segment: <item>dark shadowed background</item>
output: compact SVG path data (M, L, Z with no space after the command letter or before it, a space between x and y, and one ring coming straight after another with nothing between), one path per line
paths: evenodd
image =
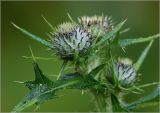
M112 16L116 24L123 20L127 18L128 20L124 28L130 27L132 29L120 38L137 38L141 36L146 37L144 36L152 35L158 33L159 20L158 13L159 15L158 8L159 3L157 2L95 2L52 2L48 1L44 2L14 2L2 2L1 6L2 8L1 28L2 32L2 71L2 77L1 82L2 86L2 90L1 94L2 98L2 111L7 112L11 111L16 104L21 100L28 91L28 89L23 86L23 84L14 83L13 81L24 81L33 79L34 75L32 64L32 60L22 58L21 56L30 56L29 45L32 47L35 56L46 57L52 57L57 58L56 56L52 55L53 51L48 51L47 48L31 39L27 36L23 34L11 25L11 21L22 27L43 38L48 39L45 33L51 31L47 24L43 20L41 15L43 15L55 26L63 22L68 21L67 13L70 13L75 21L77 17L87 15L100 15L102 14ZM90 111L94 109L94 105L91 101L90 95L86 94L82 95L80 91L67 90L60 93L62 97L44 103L38 111L58 112L83 112ZM159 80L158 71L158 60L159 62L158 55L158 40L156 40L153 45L142 67L139 71L142 75L140 84L152 82ZM60 67L61 61L46 60L48 61L37 61L45 74L49 75L58 74ZM122 54L121 51L117 51L122 57L129 56L134 62L138 58L142 51L148 43L138 44L135 46L129 46L126 51L126 54ZM150 87L145 89L145 93L141 95L135 95L131 94L126 97L126 101L129 102L148 94L154 89L154 87ZM137 111L158 111L158 105L145 108L138 109ZM31 111L36 106L32 106L24 111ZM48 76L52 79L54 77Z

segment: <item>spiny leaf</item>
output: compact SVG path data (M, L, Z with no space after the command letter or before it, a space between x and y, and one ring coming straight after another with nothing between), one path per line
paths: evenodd
M40 83L44 84L47 83L47 84L51 82L53 82L47 78L42 72L37 63L34 63L34 67L35 77L35 81L36 83Z
M57 96L55 95L54 91L41 95L42 93L50 90L51 89L47 86L49 85L44 84L42 85L37 85L31 90L32 91L28 93L20 103L16 106L15 107L12 112L19 112L28 107L34 104L38 104L38 105L43 103L44 102Z
M147 53L148 53L151 46L153 42L153 39L144 50L138 60L134 65L135 70L137 70L138 71L142 64L147 55Z
M118 44L122 47L123 47L134 44L141 43L145 42L150 41L152 40L160 37L160 34L157 34L155 35L143 38L142 37L133 39L122 39L118 40Z
M75 77L67 78L67 79L63 77L61 79L54 81L52 81L49 79L44 75L36 62L34 62L35 80L33 81L26 81L24 84L31 90L17 106L15 106L12 112L19 112L28 107L34 104L38 105L38 106L45 102L46 101L57 97L56 93L61 89L65 88L78 89L85 89L93 87L99 83L91 77L91 76L83 78L74 74L77 74L75 73L69 75L73 76Z
M100 41L96 43L93 47L97 47L104 43L104 42L116 34L122 27L126 21L125 19L124 21L120 23L116 26L115 27L112 31L103 35Z
M12 25L23 33L27 35L38 42L39 42L46 46L50 48L53 48L53 44L52 44L49 42L33 34L22 28L21 28L12 22Z
M39 105L40 105L46 101L54 98L57 97L56 92L58 90L74 84L79 82L79 79L73 79L68 81L64 80L54 81L56 82L54 82L49 79L44 75L36 62L34 62L35 79L34 81L27 81L24 83L26 86L27 87L31 90L24 98L25 99L22 99L18 105L14 107L13 112L19 112L28 107L34 104Z
M34 81L26 81L25 83L26 87L27 87L31 90L24 98L13 110L13 112L17 112L21 111L26 108L34 104L38 104L37 105L41 104L46 101L50 99L51 99L56 96L54 91L46 93L47 94L42 95L42 93L47 91L51 90L52 87L50 86L53 84L51 80L50 80L45 76L44 75L40 69L37 63L34 62L35 79Z
M160 102L159 98L160 100L160 86L159 86L154 90L156 91L154 91L150 94L149 95L139 99L140 100L137 100L134 102L130 104L128 104L126 108L131 111L137 108L142 107L146 107L144 106L148 104L152 105L154 103L158 103L157 104ZM151 104L149 103L153 103Z

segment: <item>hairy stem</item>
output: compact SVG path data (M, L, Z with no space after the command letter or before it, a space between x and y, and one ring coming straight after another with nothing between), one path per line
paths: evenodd
M106 103L104 98L102 97L104 96L94 91L92 91L92 95L93 93L95 100L94 98L96 106L98 112L106 112Z

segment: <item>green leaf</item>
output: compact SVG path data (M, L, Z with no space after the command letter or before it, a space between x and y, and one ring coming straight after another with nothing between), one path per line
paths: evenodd
M28 107L34 104L40 105L41 104L46 101L55 97L56 97L55 92L53 91L43 94L45 92L51 90L52 81L48 79L48 78L44 76L37 63L34 63L35 79L34 81L29 81L25 82L26 87L27 87L31 90L17 106L16 105L12 112L19 112Z
M12 112L19 112L28 107L34 104L40 105L41 104L46 101L55 97L57 96L55 95L54 91L44 94L42 94L43 92L48 91L51 89L45 84L43 85L36 85L35 88L32 89L31 92L28 93L20 103L16 106L15 107Z
M89 89L93 88L99 85L99 82L95 80L92 76L87 76L85 77L78 82L73 85L69 86L68 88L74 89L78 89L82 90Z
M19 112L32 105L35 104L39 106L43 103L47 101L48 100L53 99L57 97L58 97L57 92L61 89L65 88L74 89L81 89L79 90L85 89L92 88L98 84L100 83L95 80L94 80L92 76L84 77L85 78L81 77L78 73L72 73L62 76L59 80L53 81L52 81L43 74L43 73L36 62L34 62L33 67L34 65L35 76L35 80L33 81L28 81L24 82L25 85L28 89L29 87L30 92L21 100L17 106L15 106L12 112Z
M35 35L22 28L21 28L15 24L13 22L12 25L23 33L27 35L38 42L39 42L46 46L50 48L53 48L53 44Z
M45 102L46 101L57 97L56 92L60 89L62 89L70 86L74 84L79 83L79 79L63 80L54 81L54 82L47 78L42 72L39 67L37 63L34 63L35 79L34 81L29 81L25 82L26 88L27 86L30 90L30 92L24 97L25 98L21 100L17 106L15 106L12 112L19 112L28 107L34 104L38 105L38 106Z
M143 51L141 55L138 60L134 65L135 70L138 71L144 61L145 57L146 58L148 51L149 53L150 48L153 43L153 39Z
M44 75L40 69L37 63L34 63L34 67L35 77L35 83L39 83L43 84L47 83L47 84L53 81L50 80L45 76Z
M120 31L120 30L126 21L125 19L124 21L120 23L116 26L115 27L112 31L107 33L103 35L100 41L96 43L93 47L97 47L104 43L104 42L113 36L119 31Z
M145 42L150 41L152 40L160 37L160 34L157 34L155 35L143 38L142 37L133 39L122 39L118 40L118 44L122 47L126 47L126 46L134 44L141 43Z
M148 105L154 105L159 103L160 102L159 98L160 100L160 86L158 86L152 93L147 96L141 98L130 104L128 104L126 108L131 111L138 108L147 106Z

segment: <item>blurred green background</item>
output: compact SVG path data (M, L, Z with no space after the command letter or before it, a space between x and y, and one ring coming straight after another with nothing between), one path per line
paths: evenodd
M37 2L24 2L17 1L11 2L3 1L1 5L2 11L1 25L2 35L2 49L2 79L1 77L2 90L1 94L2 100L1 104L3 112L7 112L11 111L16 104L21 100L28 91L28 89L21 84L14 83L13 81L21 81L32 80L34 76L32 65L32 60L25 59L20 56L30 56L29 45L32 47L35 56L48 57L56 57L51 54L54 52L46 50L47 48L36 42L16 29L11 25L11 21L24 28L41 37L48 39L45 33L51 30L41 17L42 14L55 26L63 22L68 21L67 13L70 13L75 20L78 16L91 15L102 15L100 14L108 15L113 17L115 23L118 23L123 20L127 18L128 20L124 28L130 27L132 29L125 34L120 37L123 38L136 38L141 36L145 36L152 35L158 33L159 19L159 11L158 9L159 3L150 1L146 2L128 2L130 1L122 2L112 2L106 1L100 2L96 1L84 2L59 2L55 1ZM90 101L91 99L90 95L86 94L82 95L80 91L74 91L69 90L65 91L61 91L60 95L63 97L45 102L38 111L59 112L85 112L90 111L94 109L94 104ZM152 82L159 80L158 71L159 53L158 48L158 40L156 40L153 45L142 67L139 72L142 74L142 80L140 84ZM60 67L61 62L59 61L47 60L49 61L37 61L45 74L50 75L54 74L58 74ZM130 57L134 62L138 58L142 51L148 43L138 44L135 46L128 46L126 54L122 54L122 50L118 50L117 53L124 57L126 56ZM130 94L125 98L128 103L142 96L146 95L152 91L155 87L150 87L145 89L145 93L141 95L136 95ZM158 105L140 109L136 111L143 111L147 112L158 111ZM24 111L31 111L36 106L32 106Z

